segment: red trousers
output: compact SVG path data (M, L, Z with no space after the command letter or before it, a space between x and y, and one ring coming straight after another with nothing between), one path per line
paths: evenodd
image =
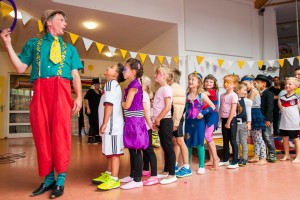
M40 176L46 176L54 169L59 173L63 173L67 171L70 158L71 146L71 124L73 101L71 95L71 91L70 80L59 77L53 77L49 78L38 78L34 83L33 91L34 91L32 100L30 106L30 122L37 153L39 173Z

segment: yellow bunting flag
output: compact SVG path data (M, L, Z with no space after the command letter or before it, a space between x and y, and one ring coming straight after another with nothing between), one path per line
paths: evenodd
M141 59L142 63L144 63L146 58L147 54L139 53L139 55Z
M261 69L264 62L263 60L259 60L258 62L257 60L257 63L259 67L259 69Z
M122 58L124 59L127 53L127 50L120 49L121 55L122 53Z
M286 59L278 59L278 62L281 67L283 67L284 63L284 60Z
M178 56L174 56L173 58L176 64L178 65Z
M73 45L77 40L79 36L75 34L70 32L69 34L72 42Z
M219 65L221 68L224 62L224 60L222 59L217 59Z
M39 32L42 32L43 30L43 25L41 21L42 20L38 20L38 24Z
M13 12L13 8L7 4L6 4L2 2L0 2L2 12L2 16L4 17L8 15L12 10Z
M300 56L297 56L297 58L300 62Z
M163 63L164 56L157 56L157 57L161 64Z
M240 67L241 70L243 66L245 62L246 61L239 60L237 62L239 67Z
M196 56L198 64L200 65L202 62L204 58L205 57L200 56Z
M96 42L95 41L96 45L96 46L98 50L99 54L101 53L104 47L104 44L103 44Z

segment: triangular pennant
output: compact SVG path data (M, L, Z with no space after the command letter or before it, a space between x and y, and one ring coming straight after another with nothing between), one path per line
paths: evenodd
M281 67L283 67L285 59L278 59L278 62Z
M172 58L168 56L169 57L165 57L168 63L169 66L171 64L171 60Z
M121 54L123 59L124 59L127 53L127 50L120 49Z
M196 56L198 64L199 66L201 64L204 58L205 57L200 56Z
M75 45L75 43L77 40L79 36L73 33L69 32L70 37L73 45L74 43Z
M137 52L130 52L132 51L129 52L132 58L136 58L137 54Z
M38 20L38 24L39 32L42 32L43 30L43 25L41 21L42 20Z
M173 58L176 64L178 65L178 56L174 56Z
M285 59L289 61L288 62L293 66L293 64L295 57L290 57L292 58L287 58Z
M272 67L274 66L275 60L267 60L268 64Z
M2 2L0 2L2 12L2 16L4 17L8 15L12 10L13 12L13 8L7 4Z
M245 62L246 61L240 60L237 61L239 67L241 68L239 69L242 69Z
M86 51L88 51L93 42L92 40L82 37Z
M153 65L155 61L155 57L157 56L153 55L148 55Z
M246 61L246 62L251 70L252 66L253 67L255 61Z
M164 56L157 56L158 59L161 65L163 62Z
M264 61L262 60L261 60L257 61L257 62L259 69L261 69L263 64L264 64Z
M144 63L147 56L147 54L139 53L139 55L141 59L142 63Z
M105 45L101 43L96 42L96 46L98 50L99 54L101 53Z
M300 56L297 56L297 58L300 62Z
M222 59L217 59L219 66L219 67L223 67L222 66L224 62L224 60Z
M21 12L22 16L22 19L23 25L26 25L28 21L33 17L25 13Z
M226 61L228 62L229 67L231 67L233 63L234 62L230 60Z
M111 46L107 46L112 56L113 56L116 50L116 48Z

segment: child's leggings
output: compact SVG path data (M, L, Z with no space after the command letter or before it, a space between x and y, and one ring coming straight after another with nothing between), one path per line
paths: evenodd
M197 150L199 161L199 168L204 168L205 156L205 150L204 145L199 145L198 147L197 145ZM192 153L192 147L190 147L189 149L188 147L189 157L189 164L190 162L190 161Z
M252 130L251 129L250 134L254 143L254 147L255 155L257 155L261 158L265 159L266 157L266 147L262 137L262 130L260 129L254 129L256 130Z

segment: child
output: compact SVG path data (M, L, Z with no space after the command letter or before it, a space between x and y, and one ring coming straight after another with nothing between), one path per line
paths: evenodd
M245 76L240 80L247 85L247 91L249 92L248 97L253 102L251 112L251 120L252 118L251 129L250 134L254 143L255 156L248 162L257 162L256 164L260 165L264 165L267 163L266 160L266 147L262 137L262 131L266 130L265 124L264 117L261 111L260 104L261 106L261 98L259 92L254 86L254 78L251 76Z
M142 175L150 175L152 176L147 180L143 182L143 185L146 186L153 185L159 183L159 179L157 177L157 159L153 149L152 142L152 122L150 116L150 95L152 98L153 94L150 87L151 87L151 81L149 77L143 75L142 79L143 99L143 101L144 115L148 131L149 141L149 145L147 149L143 151L143 159L144 163L143 168L147 170L143 171ZM149 169L149 164L150 162L151 170L151 174L150 174Z
M224 80L224 88L226 91L226 93L222 94L220 98L220 109L219 111L221 119L222 124L223 146L223 160L219 164L219 166L227 166L228 169L234 169L239 167L238 162L238 152L236 136L237 132L237 122L236 115L238 99L238 95L233 91L237 86L239 80L238 76L234 75L226 75L223 80ZM229 165L229 140L232 147L233 155L233 159Z
M127 183L120 188L124 189L131 189L141 187L143 186L143 182L141 181L142 173L142 158L141 149L147 149L149 145L149 139L146 125L144 117L143 98L143 94L142 87L138 79L142 77L143 73L143 68L139 60L133 58L129 58L126 62L123 73L124 78L129 81L129 85L124 92L124 101L122 102L122 106L124 109L125 120L124 129L124 146L129 149L130 155L130 164L131 168L130 172L130 176L121 179L121 182L125 182Z
M188 90L186 104L186 112L185 135L185 141L188 148L189 156L189 161L192 154L192 147L197 147L197 149L199 160L199 168L197 172L199 174L204 174L205 172L204 164L205 158L204 140L205 130L205 122L203 117L209 114L215 109L215 105L210 100L207 95L203 93L202 82L202 75L196 72L194 72L188 75ZM204 110L203 108L204 102L210 106Z
M191 176L192 174L188 160L188 150L186 145L184 141L183 126L184 119L183 118L183 114L185 106L186 100L186 96L185 91L179 84L181 73L178 69L172 69L170 75L169 73L170 79L170 83L169 83L172 89L173 96L172 100L173 100L172 108L171 111L174 125L173 126L173 135L174 149L176 157L176 163L175 168L176 176L178 177L182 177ZM178 158L181 151L181 153L183 162L183 166L182 166L179 171L178 164Z
M299 83L297 79L297 78L292 77L288 77L287 79L286 77L286 84L285 88L287 92L287 94L281 97L279 103L278 101L278 105L281 111L281 118L280 125L279 130L280 128L280 134L283 138L283 142L285 154L283 158L279 160L283 161L290 160L289 149L289 138L293 140L295 145L296 151L296 156L294 160L291 162L294 164L299 164L300 162L300 144L298 136L298 132L300 129L300 116L299 112L300 108L300 100L299 96L295 94L295 90L299 87Z
M205 139L208 145L208 146L210 161L205 164L206 165L211 165L214 166L210 169L215 170L216 170L218 166L218 164L220 160L217 154L216 147L213 138L213 133L218 127L218 121L219 117L217 109L216 109L215 110L206 116L205 117L206 126L205 127ZM218 86L217 79L211 74L210 74L204 78L204 86L205 92L204 92L214 104L216 108L217 108L218 104ZM204 110L207 106L205 103L204 108Z
M274 164L277 160L276 155L276 151L274 142L273 131L273 121L274 101L274 94L268 89L271 85L272 83L270 79L266 76L262 74L259 74L255 79L257 87L260 91L261 95L261 111L265 118L265 122L266 130L262 132L263 138L263 139L267 147L268 153L268 162L273 162Z
M153 106L153 110L154 130L158 129L161 145L163 149L165 157L164 172L158 177L165 178L160 181L161 184L169 184L177 181L175 174L175 161L176 161L175 157L174 146L172 141L173 135L173 121L171 117L172 93L172 88L168 85L167 81L169 80L169 68L163 65L156 67L154 77L156 82L160 85L160 87L155 94Z
M104 93L101 98L98 110L99 116L99 132L102 137L102 152L107 158L107 171L103 173L98 177L91 181L96 184L101 184L97 188L101 190L109 190L120 187L120 181L118 177L120 161L120 155L123 155L123 117L121 104L122 96L121 88L119 83L125 81L122 74L124 67L122 64L119 63L107 68L104 74L107 80L107 82L104 87Z
M237 116L237 142L238 152L239 166L244 166L248 165L248 146L247 139L248 135L247 132L251 130L251 113L252 101L246 98L244 98L247 93L247 87L244 83L240 83L237 88L237 92L239 99L239 104L242 108L240 113ZM241 144L242 148L242 156L240 159L240 153L239 148Z

